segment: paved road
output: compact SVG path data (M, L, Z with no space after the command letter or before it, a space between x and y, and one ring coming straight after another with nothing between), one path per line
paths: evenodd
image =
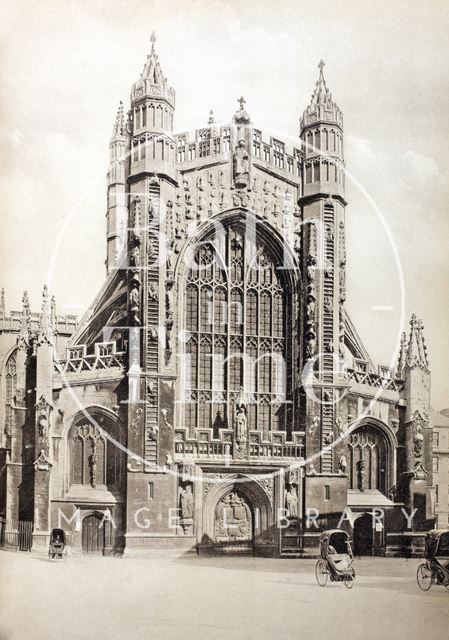
M442 587L434 587L427 593L420 592L414 579L419 561L398 559L355 559L357 582L352 592L336 582L321 589L314 580L314 560L268 560L253 558L183 559L71 557L65 562L57 562L23 553L0 552L0 640L273 640L330 640L344 637L356 640L418 640L448 638L449 618L449 592Z

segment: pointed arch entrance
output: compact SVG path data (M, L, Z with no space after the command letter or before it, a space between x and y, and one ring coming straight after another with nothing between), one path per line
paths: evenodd
M244 553L253 555L260 545L267 544L273 535L274 527L272 505L266 492L258 481L249 476L239 474L217 480L208 491L204 501L202 517L202 527L198 527L198 532L203 531L198 542L200 548L206 548L212 552Z

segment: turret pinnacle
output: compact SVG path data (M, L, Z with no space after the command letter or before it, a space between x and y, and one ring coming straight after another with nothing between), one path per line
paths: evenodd
M147 98L156 99L159 101L164 101L173 108L175 104L175 93L173 88L169 87L167 80L164 75L155 49L156 37L153 31L150 40L151 48L138 81L133 84L131 90L131 99L132 103L141 102Z
M211 125L215 123L214 113L213 110L210 110L209 115L208 121L208 125Z
M246 101L244 97L240 97L237 101L239 102L240 107L236 112L233 117L234 123L239 124L250 124L251 120L249 115L244 107Z
M407 337L405 332L402 333L399 355L398 359L397 372L397 377L403 379L403 372L405 364L406 357L407 341Z
M28 294L26 290L23 292L22 303L22 315L20 325L20 329L18 339L18 347L25 347L29 345L31 326L30 308Z
M342 129L343 125L343 118L342 113L338 106L334 101L331 93L326 83L324 76L324 69L325 63L321 59L318 65L319 73L318 81L316 81L314 90L311 97L311 102L304 112L300 125L301 130L306 126L316 122L337 123Z
M38 345L46 342L51 345L53 341L53 333L52 314L49 302L49 295L47 285L44 284L42 296L42 309L39 321L39 326L37 340Z
M156 37L154 31L150 37L151 47L150 53L148 56L141 75L142 80L146 79L150 80L151 84L158 85L163 85L166 83L166 79L164 78L160 64L155 49Z
M321 59L318 65L319 71L319 77L316 83L314 92L312 96L311 106L318 106L323 105L328 108L332 105L332 96L326 84L323 70L326 63Z
M6 309L5 296L5 290L3 287L1 290L0 308L0 312L4 314L5 314Z
M124 110L122 101L120 101L113 129L112 139L116 139L125 135L126 131L124 114Z
M424 369L428 369L427 349L425 345L423 333L423 325L422 321L417 319L413 313L410 323L410 332L406 355L406 364L411 367L417 365L423 367Z

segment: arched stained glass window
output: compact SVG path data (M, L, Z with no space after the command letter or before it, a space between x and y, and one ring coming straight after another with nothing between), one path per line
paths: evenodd
M292 297L287 295L283 269L278 267L282 261L275 258L270 248L257 232L247 237L243 224L234 223L224 227L224 238L217 239L213 234L203 240L194 253L194 260L187 276L185 299L185 321L189 332L185 352L185 409L183 414L184 424L192 436L198 428L212 428L214 437L219 437L220 428L232 428L236 400L242 386L247 400L248 425L250 430L259 430L267 434L271 430L286 430L286 412L282 406L291 400L290 390L286 386L291 377L284 375L284 370L291 365L291 353L286 352L287 321L291 321L290 301Z
M14 417L14 412L13 408L14 404L14 397L16 393L17 380L16 361L16 351L9 358L6 366L5 377L6 396L5 399L6 403L5 410L5 431L6 435L11 436L13 427Z

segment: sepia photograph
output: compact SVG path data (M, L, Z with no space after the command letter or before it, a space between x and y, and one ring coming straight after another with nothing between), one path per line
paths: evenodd
M332 635L370 640L418 640L447 636L449 605L449 144L449 6L434 1L268 0L191 0L4 1L0 9L2 101L0 107L1 209L0 280L0 640L179 640L326 640Z

